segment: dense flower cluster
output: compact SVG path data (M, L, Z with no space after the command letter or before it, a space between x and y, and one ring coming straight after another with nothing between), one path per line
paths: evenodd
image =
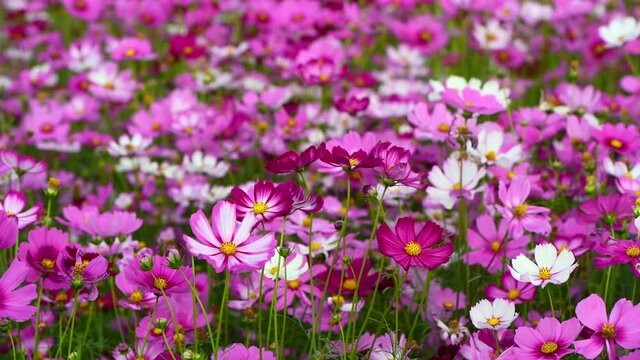
M631 0L366 0L0 0L0 334L0 357L17 359L228 360L341 359L526 360L570 358L640 360L640 304L636 304L640 257L640 5Z

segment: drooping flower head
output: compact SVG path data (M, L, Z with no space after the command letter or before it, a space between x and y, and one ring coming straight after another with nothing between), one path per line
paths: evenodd
M64 251L59 254L56 262L58 274L62 280L69 284L77 291L83 289L88 290L87 300L92 301L96 299L98 295L97 283L106 279L109 275L108 271L109 263L105 257L95 253L86 253L82 250L76 247L67 246Z

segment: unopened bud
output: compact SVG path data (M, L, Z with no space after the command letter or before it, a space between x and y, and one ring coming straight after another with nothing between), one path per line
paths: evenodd
M167 328L169 323L167 318L158 318L156 321L155 327L163 330Z
M143 255L140 259L140 268L144 271L150 271L153 267L153 259L152 257L147 255Z
M51 197L58 195L60 184L60 180L54 177L50 177L48 181L48 185L46 190L45 188L45 195Z
M183 261L179 252L177 249L172 249L168 251L168 253L167 258L169 266L173 269L178 269L183 263Z
M343 222L342 220L339 220L334 222L334 227L337 231L341 231L344 223Z
M292 249L288 247L280 247L279 249L278 247L278 252L280 255L281 256L286 259L292 252Z

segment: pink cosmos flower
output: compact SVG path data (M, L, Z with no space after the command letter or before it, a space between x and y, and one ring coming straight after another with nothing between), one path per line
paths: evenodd
M310 146L299 154L293 151L289 151L280 155L276 159L269 161L266 165L266 169L272 173L281 174L304 171L304 169L317 160L317 148L314 146Z
M4 211L9 217L13 217L17 219L19 229L23 229L37 221L39 213L41 209L41 205L36 205L23 212L26 204L26 198L24 194L13 190L9 190L6 195L0 206L0 211Z
M220 360L228 360L251 359L275 360L276 358L274 353L270 351L253 346L247 348L243 344L239 343L235 343L223 349L218 350L217 359ZM214 355L212 353L211 358L212 360L214 359Z
M120 39L115 39L108 44L109 50L113 59L117 61L132 60L150 60L156 58L150 41L146 39L142 39L137 37L125 37Z
M33 317L37 309L29 304L37 298L37 288L35 284L31 284L18 288L25 279L29 271L28 267L18 260L14 259L9 267L0 278L0 319L5 318L20 322L26 321Z
M419 140L426 140L443 141L453 136L454 125L457 123L463 124L465 120L452 114L443 103L436 103L430 113L427 103L421 102L415 106L408 116L408 121L415 127L414 132L414 136Z
M62 253L68 244L68 234L56 228L48 228L43 226L31 230L28 234L28 241L21 243L18 252L18 258L30 268L28 279L33 282L40 276L45 280L43 285L45 289L59 289L67 287L62 283L57 275L56 262L59 254Z
M574 345L577 353L589 359L593 359L599 355L604 347L606 347L609 359L615 359L616 355L615 343L625 349L635 349L640 347L640 306L634 306L632 302L624 298L617 301L612 310L609 316L607 316L606 306L600 295L593 294L578 303L576 307L576 316L584 326L594 331L589 339L575 341Z
M110 101L123 103L129 101L132 97L137 85L132 76L131 70L118 71L118 65L112 62L106 62L99 65L88 73L88 79L90 83L89 89L91 93L99 99Z
M12 216L8 216L4 210L0 210L0 250L7 249L13 247L18 238L18 219Z
M60 253L57 258L57 266L58 274L62 280L69 284L77 291L83 289L88 291L87 300L92 301L98 297L97 283L106 279L109 275L108 271L109 263L105 257L95 253L85 253L84 251L74 247L68 246L65 251Z
M508 189L504 182L500 182L499 189L499 197L502 202L503 206L497 205L496 207L501 214L509 223L509 231L512 236L517 237L521 237L525 230L540 234L548 234L551 230L549 214L549 209L539 206L527 205L526 200L530 193L530 181L525 177L516 177L512 181Z
M37 161L32 157L23 155L11 150L0 150L0 161L7 167L19 176L26 174L39 174L45 172L47 169L47 165L42 161Z
M583 202L579 207L580 210L579 219L584 222L589 223L594 223L603 222L608 225L617 225L623 220L631 217L635 199L631 196L615 194L609 195L601 195L594 199L590 199Z
M378 246L381 253L392 258L407 271L410 266L417 266L424 267L431 270L449 261L449 259L454 250L453 245L443 242L443 229L434 222L428 222L424 224L416 235L417 226L414 219L409 217L404 217L399 219L396 225L394 233L386 223L381 225L377 232Z
M214 207L211 214L211 225L201 210L192 215L189 222L196 239L192 238L184 234L183 238L190 253L197 257L205 260L211 264L218 273L225 271L243 271L261 268L275 253L276 242L273 232L262 236L251 235L251 231L258 221L255 215L251 213L246 214L240 224L236 222L237 205L227 201L220 201Z
M630 263L632 266L638 260L640 260L640 239L635 241L631 240L621 240L611 241L605 244L597 244L594 249L599 254L603 256L592 259L597 268L602 269L618 264L625 264Z
M636 126L632 125L627 126L621 122L615 125L609 124L604 124L601 129L593 129L593 135L602 146L619 154L627 154L637 150L640 146L640 141L638 138L638 132Z
M370 153L372 157L381 160L381 164L376 167L382 182L386 186L399 184L420 189L427 186L420 183L424 176L412 171L410 163L411 152L403 147L393 145L388 142L379 142Z
M168 295L176 293L182 294L191 291L179 270L170 267L166 257L157 255L153 256L146 254L140 254L134 258L125 263L122 270L130 284L136 286L142 290L151 292L157 296L162 296L163 292ZM182 271L189 279L191 271L187 267L181 267Z
M485 291L487 298L492 301L497 298L502 298L510 300L515 304L519 304L533 300L536 293L536 287L530 283L517 281L509 272L505 272L501 278L501 287L494 284L489 284Z
M555 318L545 318L540 320L535 329L528 327L521 327L516 330L514 341L516 346L512 350L517 359L526 360L556 360L575 351L569 348L580 332L582 328L578 319L574 318L565 321L561 323Z
M101 15L104 9L106 4L101 0L61 0L66 9L74 16L84 20L91 21L97 20Z
M100 214L95 214L87 216L87 221L84 225L83 230L84 230L93 237L108 238L120 236L126 236L138 230L142 225L143 221L137 217L135 213L123 211L113 211Z
M432 17L427 15L414 17L407 21L399 21L392 23L391 30L399 39L419 49L423 54L428 55L434 54L445 46L448 41L448 34L443 24L439 21Z
M502 258L511 258L524 251L529 241L528 237L511 237L507 238L507 231L509 224L508 220L502 219L497 229L491 215L484 214L477 217L476 222L476 228L470 228L468 231L468 238L469 244L472 250L468 256L463 257L463 261L469 261L469 264L479 264L486 268L489 272L494 273L502 268Z
M342 47L342 43L333 37L325 37L315 41L306 49L300 52L295 59L295 63L304 81L309 84L326 84L337 79L341 69L344 56L344 51Z
M259 181L254 184L253 188L246 192L238 187L232 188L231 195L235 204L238 219L242 219L250 213L261 220L269 221L273 219L284 215L290 212L293 202L290 195L288 182L276 185L272 182L263 181Z

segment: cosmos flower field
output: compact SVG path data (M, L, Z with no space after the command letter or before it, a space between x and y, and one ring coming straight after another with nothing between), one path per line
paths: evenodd
M627 0L0 0L0 359L233 360L398 360L403 359L468 360L640 359L640 130L640 2Z

